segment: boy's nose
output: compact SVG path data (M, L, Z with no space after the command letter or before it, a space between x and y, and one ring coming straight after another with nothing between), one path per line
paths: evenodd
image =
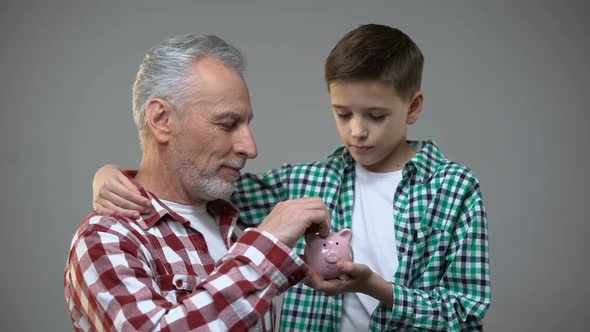
M359 122L361 121L353 121L350 126L351 130L351 134L353 138L364 138L367 136L367 132L363 125Z

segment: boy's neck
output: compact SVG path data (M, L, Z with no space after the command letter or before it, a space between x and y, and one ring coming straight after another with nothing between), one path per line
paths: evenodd
M404 140L396 150L394 153L391 166L392 169L389 171L397 171L403 169L404 165L416 155L417 150L405 140Z
M395 148L387 158L388 160L381 164L372 165L368 166L363 165L366 169L372 172L379 173L393 172L397 171L402 170L405 164L414 157L417 153L417 149L405 140Z

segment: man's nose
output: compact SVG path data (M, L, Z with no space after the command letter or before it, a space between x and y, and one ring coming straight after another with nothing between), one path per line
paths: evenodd
M246 126L240 133L237 143L234 146L236 154L237 153L245 155L248 159L252 159L257 157L257 148L250 127Z

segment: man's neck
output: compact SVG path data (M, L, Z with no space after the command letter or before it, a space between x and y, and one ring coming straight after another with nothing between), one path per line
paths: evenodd
M143 187L157 196L158 198L181 204L190 205L205 205L207 201L197 201L191 200L182 187L179 175L175 172L165 163L160 159L153 156L149 156L144 153L135 180Z

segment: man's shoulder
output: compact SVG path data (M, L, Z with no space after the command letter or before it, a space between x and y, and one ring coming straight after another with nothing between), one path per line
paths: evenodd
M124 237L127 237L131 234L143 233L140 223L136 220L127 218L116 214L112 215L104 215L93 212L86 217L79 227L75 235L75 238L87 237L93 234L104 233L109 233Z

